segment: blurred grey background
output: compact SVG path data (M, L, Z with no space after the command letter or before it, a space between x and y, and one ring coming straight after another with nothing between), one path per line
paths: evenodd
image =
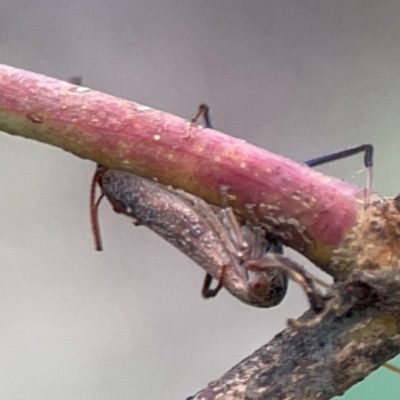
M60 1L40 0L0 1L0 62L63 79L81 74L87 86L191 119L203 100L211 106L214 123L217 129L298 161L368 141L376 146L373 189L390 197L400 192L400 134L400 2L396 0L282 0L278 1L78 0ZM284 329L286 319L297 317L308 307L302 292L294 283L282 305L268 310L250 309L225 293L205 302L200 295L203 272L183 255L144 228L134 228L126 218L113 214L106 202L101 209L101 223L105 252L95 253L89 226L88 191L94 165L48 146L1 133L0 140L1 223L0 234L0 399L49 399L186 399ZM399 399L400 377L381 368L346 394L343 399ZM363 186L366 180L361 156L320 169L328 173Z

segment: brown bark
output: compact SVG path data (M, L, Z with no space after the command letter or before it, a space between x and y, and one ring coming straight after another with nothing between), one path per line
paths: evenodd
M233 207L238 216L247 217L246 205L253 204L255 214L270 233L304 255L335 278L336 284L326 297L326 308L321 317L313 317L310 312L304 316L302 327L294 323L272 341L197 395L195 399L327 399L339 394L390 358L399 353L399 290L400 220L397 202L374 194L366 209L363 189L326 176L237 139L212 130L199 128L178 117L131 102L39 75L5 66L0 66L0 130L57 146L80 157L90 159L110 167L124 170L180 188L215 204L220 202L220 185L228 185Z
M192 400L236 400L241 399L262 400L309 400L313 399L326 400L338 395L342 395L347 389L364 378L383 363L398 354L400 348L399 317L368 307L360 307L339 318L331 315L313 328L299 330L288 328L214 382L194 396Z

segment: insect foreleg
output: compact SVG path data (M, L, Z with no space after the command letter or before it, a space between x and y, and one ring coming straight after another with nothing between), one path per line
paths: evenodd
M225 267L226 269L225 265L222 270L222 272L217 284L215 288L211 288L212 283L213 279L212 275L211 275L207 273L204 279L202 288L201 293L204 299L205 298L211 298L216 296L224 286L224 281L226 280L225 275Z

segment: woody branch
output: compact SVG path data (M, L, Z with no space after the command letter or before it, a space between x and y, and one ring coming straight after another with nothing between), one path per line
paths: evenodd
M241 363L213 386L198 394L196 399L212 399L224 392L224 399L267 398L273 393L287 394L287 398L328 399L346 389L400 351L399 335L398 262L400 250L399 241L399 212L395 201L373 194L369 208L365 208L363 189L323 175L240 140L212 130L191 126L186 120L142 105L64 82L7 66L0 66L0 130L57 146L82 158L89 159L109 167L125 170L190 192L216 205L220 200L220 184L229 186L233 208L239 217L246 217L246 205L255 204L254 211L265 228L287 245L297 250L334 277L337 282L331 293L327 315L309 329L303 330L288 328L268 345ZM342 374L345 365L354 365L354 354L359 354L357 374L349 367L349 375L331 376L317 382L314 370L327 362L331 370ZM324 338L323 351L315 352L309 346L318 338ZM294 394L294 382L301 382L304 395ZM286 356L293 361L284 367L280 364ZM330 332L341 336L335 339ZM298 373L298 380L290 379Z

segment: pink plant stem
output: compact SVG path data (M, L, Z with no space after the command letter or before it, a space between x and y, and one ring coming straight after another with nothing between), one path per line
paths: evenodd
M15 135L22 136L57 146L82 158L91 160L113 168L124 170L177 187L201 197L210 203L219 204L221 199L220 185L228 185L236 214L246 216L246 205L255 204L254 212L263 224L268 227L286 243L322 265L327 262L333 249L340 245L349 230L355 225L362 208L362 189L323 175L289 160L217 131L193 126L185 119L135 103L44 76L0 64L0 130Z

